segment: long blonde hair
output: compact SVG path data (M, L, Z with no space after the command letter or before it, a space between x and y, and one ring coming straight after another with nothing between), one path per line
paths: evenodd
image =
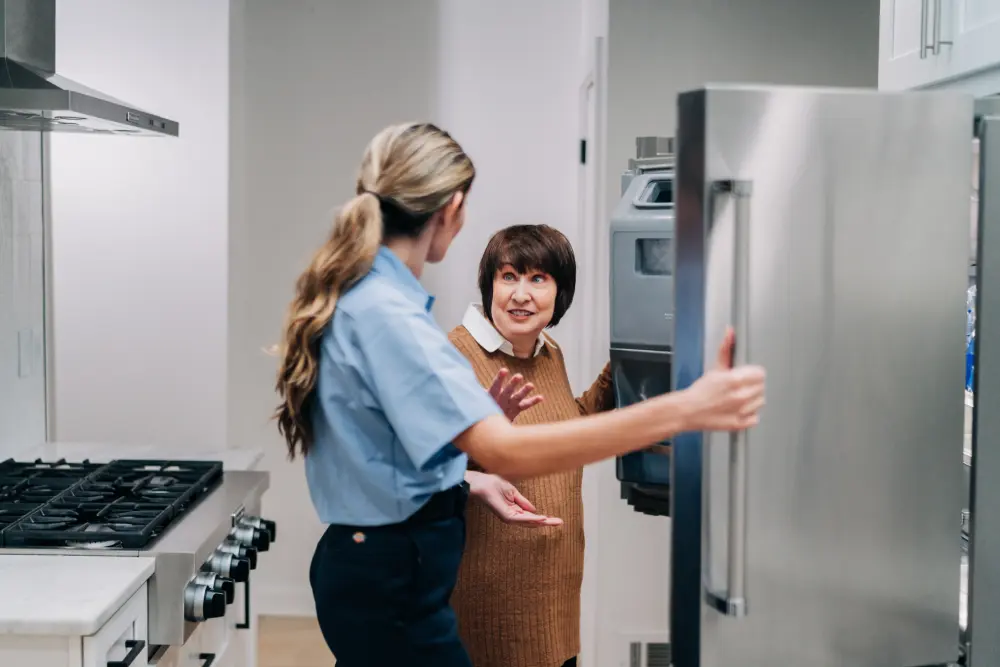
M318 376L318 342L323 331L333 317L339 297L369 272L381 243L388 238L402 235L416 237L423 231L431 217L448 203L456 192L467 192L475 176L474 165L459 144L444 131L429 123L408 123L388 127L373 137L363 156L356 184L356 195L339 210L327 241L321 246L297 281L294 297L289 307L281 342L276 350L281 360L275 388L282 399L273 415L287 444L289 458L294 458L297 450L306 455L314 441L309 406Z

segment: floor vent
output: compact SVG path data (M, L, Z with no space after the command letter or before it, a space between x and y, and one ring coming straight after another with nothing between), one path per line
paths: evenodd
M629 667L670 667L671 663L671 647L669 643L657 642L640 642L636 641L629 644Z

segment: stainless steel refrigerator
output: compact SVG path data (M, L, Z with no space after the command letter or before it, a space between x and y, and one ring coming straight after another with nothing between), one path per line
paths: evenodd
M673 387L686 388L712 364L727 324L736 327L736 363L763 364L768 371L768 400L759 426L743 434L690 433L674 438L672 455L671 640L675 667L913 667L954 663L959 657L961 514L967 505L959 449L963 421L965 297L969 278L969 208L974 100L965 95L747 86L711 86L679 96L675 195L676 227ZM1000 304L983 303L979 315L979 340L993 316L1000 336ZM995 361L987 353L976 358L979 379ZM980 222L980 254L993 233ZM979 441L985 428L981 398L977 395ZM973 489L972 540L980 526ZM981 301L989 265L980 257ZM1000 436L1000 409L989 416ZM982 154L1000 157L984 140ZM994 477L994 493L1000 502L1000 478ZM975 667L995 667L999 662L977 661ZM993 162L982 174L1000 171Z

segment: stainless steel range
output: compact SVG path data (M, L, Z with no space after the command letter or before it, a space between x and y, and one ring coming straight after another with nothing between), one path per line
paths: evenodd
M259 517L261 497L269 485L266 472L224 472L221 461L116 460L105 464L87 462L4 461L0 462L0 550L4 553L48 553L57 550L66 555L105 555L111 557L155 557L155 572L149 583L149 644L154 645L183 645L200 622L225 615L227 606L235 600L236 585L244 586L245 620L250 618L250 580L260 552L266 552L276 538L276 525Z

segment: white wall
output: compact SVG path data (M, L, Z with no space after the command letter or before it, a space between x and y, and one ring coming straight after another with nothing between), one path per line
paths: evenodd
M544 223L554 225L575 241L576 228L577 100L581 13L574 0L539 2L473 3L462 0L440 1L439 78L436 118L457 138L476 163L478 177L471 194L467 229L456 239L445 262L426 271L424 282L438 296L434 309L439 323L449 329L458 324L469 302L480 300L475 286L478 261L491 234L509 224ZM555 335L564 347L575 345L573 309Z
M609 215L620 194L619 175L634 152L634 137L645 135L674 136L676 93L710 82L745 82L875 87L877 80L878 0L746 0L736 3L719 0L630 0L610 2L606 145L604 160L605 213ZM612 463L601 464L598 511L597 654L599 667L627 665L626 636L638 635L663 641L668 638L669 562L669 520L636 514L620 498ZM592 367L607 358L607 325L596 321L586 326L601 327L603 340L592 352ZM607 281L606 266L600 280ZM606 305L607 291L600 293Z
M434 313L444 327L454 326L474 293L475 268L489 234L514 222L545 222L558 226L572 237L575 231L576 98L580 17L576 1L469 3L459 0L426 0L396 4L390 13L361 3L312 0L287 3L246 0L244 45L246 61L245 97L242 101L242 137L234 120L233 151L242 151L243 159L234 161L233 188L246 191L242 229L234 222L230 261L244 253L242 273L231 273L230 397L231 441L234 445L264 445L267 452L264 466L272 472L272 490L265 499L265 514L283 524L282 538L262 564L257 581L258 607L262 613L314 613L306 571L321 529L308 498L300 461L288 463L274 426L266 421L277 400L272 390L274 361L260 351L276 340L295 278L328 230L333 209L352 195L357 167L366 142L386 124L413 119L431 119L451 131L476 161L479 176L470 198L468 224L444 263L427 271L425 284L438 295ZM573 347L572 324L556 334L567 347Z
M57 322L54 340L56 435L58 439L161 443L183 448L222 447L226 440L226 391L228 170L229 0L172 0L168 2L128 2L121 0L60 0L57 7L57 66L62 75L180 123L180 138L138 138L72 135L53 135L51 157L54 295Z

